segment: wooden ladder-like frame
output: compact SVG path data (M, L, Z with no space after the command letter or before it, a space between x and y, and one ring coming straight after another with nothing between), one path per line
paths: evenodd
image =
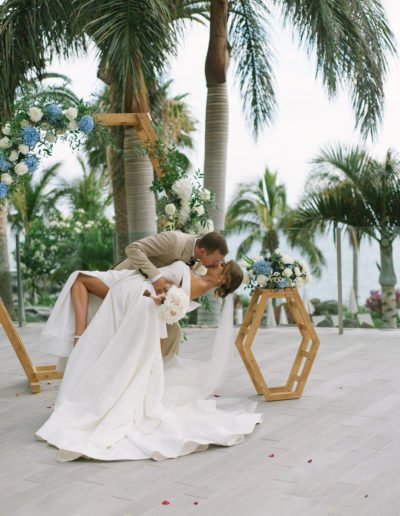
M236 346L258 394L263 394L266 401L294 399L299 398L303 391L320 344L319 339L301 298L296 288L278 289L259 289L254 291L236 340ZM268 386L251 349L255 337L265 310L269 298L283 298L287 300L288 307L299 330L302 338L289 375L285 385L273 387Z
M40 382L45 380L56 379L61 379L64 374L57 372L57 365L53 364L35 365L32 362L13 322L1 298L0 299L0 323L3 327L6 334L28 379L32 393L36 393L40 392Z

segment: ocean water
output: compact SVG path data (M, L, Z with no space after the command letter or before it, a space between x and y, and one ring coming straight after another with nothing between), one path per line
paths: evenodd
M338 294L336 246L331 233L317 239L317 245L321 250L327 263L323 268L320 278L313 277L313 281L306 286L309 298L317 297L321 300L337 299ZM361 306L365 304L371 290L380 290L378 266L380 259L378 242L365 240L360 244L358 272L358 304ZM350 293L352 287L353 265L352 251L346 234L342 234L342 276L343 304L348 305ZM397 238L394 243L394 251L393 251L395 271L400 289L400 242ZM233 236L227 238L229 249L229 258L234 258L238 247L244 237ZM295 258L303 258L307 263L307 258L299 253L296 249L292 249L283 239L280 243L281 251ZM248 256L259 256L260 249L253 247ZM242 286L240 293L246 293Z

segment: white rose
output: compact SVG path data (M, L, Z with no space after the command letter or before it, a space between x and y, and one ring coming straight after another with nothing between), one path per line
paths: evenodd
M48 131L46 130L50 129L51 125L47 122L46 123L45 121L41 123L40 126L43 130Z
M301 272L299 268L297 267L295 267L294 270L294 272L296 276L300 276L301 274Z
M281 259L283 263L288 264L292 264L294 261L294 259L288 255L281 255Z
M286 267L283 271L283 275L287 277L288 279L293 274L291 269L287 268Z
M304 282L303 278L299 277L295 280L296 287L298 287L298 288L303 286L305 282Z
M194 211L200 216L203 215L205 210L204 209L203 205L198 205L194 207Z
M261 274L256 277L256 279L257 283L261 286L265 286L267 282L267 277L264 275Z
M42 119L43 115L43 113L41 109L37 107L30 107L28 111L29 116L32 121L34 122L38 122Z
M68 124L68 128L73 131L77 130L78 126L76 121L75 120L71 120Z
M82 230L78 227L75 228L75 233L80 234L81 234Z
M29 146L24 144L20 144L18 147L18 149L20 153L25 155L29 153Z
M45 140L49 142L50 143L54 143L56 140L56 135L52 134L54 133L46 133Z
M29 121L25 119L21 121L20 124L21 128L29 127L31 125Z
M190 179L186 178L181 178L172 185L172 189L178 196L182 201L189 201L190 198L192 194L192 184Z
M176 210L176 206L172 203L165 205L165 212L166 212L168 216L173 216L175 214Z
M64 113L67 119L71 121L75 120L77 117L78 113L77 108L73 107L69 107Z
M0 181L6 185L10 185L13 181L13 180L12 176L8 173L2 173L0 176Z
M13 162L17 160L18 158L18 152L16 150L12 150L14 151L11 151L8 157L9 161Z
M279 248L275 250L274 253L281 256L282 254L280 249Z
M204 188L200 195L201 199L205 201L206 201L210 200L211 196L211 194L209 190L205 188Z
M12 143L10 139L6 136L5 136L1 139L0 140L0 149L6 149L12 146Z
M9 123L6 123L8 124L4 124L6 125L2 127L2 133L5 135L10 135L11 133L11 127Z
M306 282L304 283L308 283L312 282L313 278L311 274L307 273L304 281Z
M22 162L19 162L14 168L16 174L21 176L27 173L28 172L28 168L26 164Z

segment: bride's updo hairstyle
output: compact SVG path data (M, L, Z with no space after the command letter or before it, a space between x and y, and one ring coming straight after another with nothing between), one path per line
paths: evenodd
M241 284L243 280L244 275L242 269L237 262L231 260L227 262L226 261L222 275L225 279L225 282L219 287L215 291L215 295L221 298L225 298L229 294L235 291Z

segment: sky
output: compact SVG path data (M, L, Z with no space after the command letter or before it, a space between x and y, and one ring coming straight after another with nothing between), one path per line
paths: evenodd
M275 81L278 105L274 121L255 142L242 111L240 95L231 72L228 81L230 105L230 126L227 174L227 203L232 196L239 182L261 178L266 166L278 172L279 178L286 186L289 204L294 206L300 198L310 167L310 161L323 145L341 142L348 144L362 143L361 136L354 130L355 123L348 92L344 91L334 100L329 100L320 80L315 78L315 68L312 56L308 57L303 49L298 49L298 43L290 30L283 28L277 11L272 26L272 41L275 52ZM195 24L188 26L177 57L171 60L168 74L173 80L171 94L188 93L187 100L194 117L197 121L197 131L194 135L195 149L191 156L194 169L203 168L205 106L207 93L204 75L204 65L208 40L208 27ZM384 121L374 142L367 142L367 147L378 159L383 159L388 148L400 150L400 70L398 57L390 60L390 69L385 88L385 104ZM72 88L80 97L89 100L91 94L101 88L101 83L96 76L97 64L95 54L93 50L88 56L73 60L52 63L48 70L66 73L72 80ZM69 148L59 143L51 161L63 160L62 174L68 178L79 174L79 167ZM383 0L392 29L398 41L400 40L400 3L396 0Z

